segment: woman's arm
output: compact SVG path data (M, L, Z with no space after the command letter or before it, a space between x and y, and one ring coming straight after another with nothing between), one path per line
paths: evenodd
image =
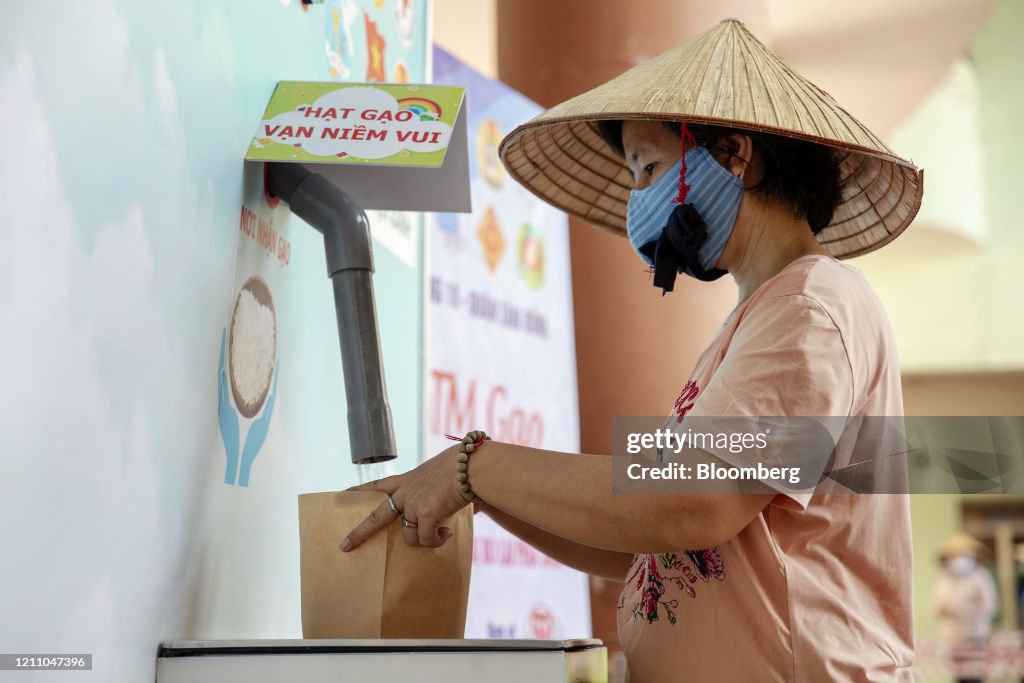
M645 494L612 492L612 456L567 454L489 441L469 457L469 480L474 492L489 504L522 521L563 539L585 546L623 553L653 553L712 547L728 541L746 527L774 497L773 493Z
M621 583L625 576L633 559L633 554L604 550L572 542L544 531L490 505L485 504L483 511L500 526L539 551L561 563L583 572Z
M525 523L576 544L625 554L666 552L713 547L732 539L772 501L773 493L742 494L738 493L612 493L612 456L567 454L490 441L475 450L468 462L468 478L474 492L488 504ZM436 548L445 542L452 531L439 525L467 504L455 477L458 454L457 447L452 447L406 473L352 488L356 490L372 490L386 492L411 525L402 530L407 544ZM344 552L350 551L396 519L386 500L339 544Z

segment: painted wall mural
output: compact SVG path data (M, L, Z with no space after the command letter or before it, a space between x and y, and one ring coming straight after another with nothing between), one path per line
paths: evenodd
M0 26L0 124L8 131L0 171L6 202L0 227L0 353L9 360L0 401L0 510L8 546L0 556L0 638L6 652L92 652L94 671L73 674L76 681L152 681L157 643L168 638L287 638L300 636L296 494L344 487L357 482L347 449L345 402L332 298L320 236L261 194L262 181L243 170L242 157L277 80L362 80L368 72L367 18L383 40L381 65L389 79L402 63L410 81L426 81L427 4L371 0L308 6L294 0L150 3L121 0L83 0L44 10L34 3L9 3ZM400 453L395 469L411 468L420 454L420 339L403 331L420 316L419 227L403 216L383 215L373 220L383 352ZM336 62L325 47L325 32L335 25L331 6L339 8Z

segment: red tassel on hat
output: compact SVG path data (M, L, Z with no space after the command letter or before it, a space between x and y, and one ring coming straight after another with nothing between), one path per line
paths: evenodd
M686 182L686 177L687 167L685 157L688 149L697 145L695 138L689 130L685 122L680 122L681 130L682 162L680 173L678 197L673 200L673 203L683 204L688 196L689 186Z

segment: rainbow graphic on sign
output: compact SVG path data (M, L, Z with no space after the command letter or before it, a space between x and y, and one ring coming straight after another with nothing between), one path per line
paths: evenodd
M434 101L429 99L418 97L410 97L397 100L400 109L412 111L418 116L421 121L439 120L442 113L441 107Z

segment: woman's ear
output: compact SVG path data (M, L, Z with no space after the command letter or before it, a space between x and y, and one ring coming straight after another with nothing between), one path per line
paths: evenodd
M709 149L716 161L732 174L742 178L752 160L753 144L749 135L733 134L718 139Z
M750 136L735 134L726 137L721 140L721 144L725 147L728 152L728 156L724 161L723 166L734 175L742 178L749 166L752 159L753 151L753 144Z

